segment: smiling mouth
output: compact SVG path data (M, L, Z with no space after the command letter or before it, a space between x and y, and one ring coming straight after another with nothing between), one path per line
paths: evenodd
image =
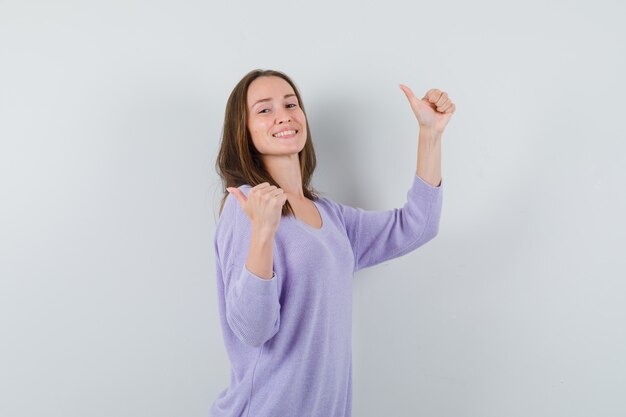
M290 130L290 132L294 132L295 133L285 134L281 132L279 134L271 135L275 138L280 139L286 139L294 137L295 135L299 133L299 131L294 129L295 130Z

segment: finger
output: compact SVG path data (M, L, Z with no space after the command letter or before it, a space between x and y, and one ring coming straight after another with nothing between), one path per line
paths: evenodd
M437 99L436 104L438 107L443 105L448 98L448 97L447 93L443 92L441 92L441 94L439 98Z
M411 89L407 86L403 84L400 84L399 83L400 87L410 101L413 98L415 98L415 96Z
M270 194L273 200L279 203L281 207L286 203L287 197L283 189L279 188L275 190Z
M454 103L450 103L452 104L444 110L442 112L450 114L454 113L456 107Z
M274 192L279 188L274 185L269 185L261 189L259 189L258 194L262 196L269 197L273 196Z
M436 103L441 95L441 91L437 89L431 89L429 90L428 90L424 97L425 98L432 103Z
M282 194L284 194L284 190L281 188L276 188L276 189L271 191L270 195L273 197L277 197L281 195Z
M454 102L448 101L446 103L439 108L438 107L438 111L443 112L445 112L451 108L452 108Z

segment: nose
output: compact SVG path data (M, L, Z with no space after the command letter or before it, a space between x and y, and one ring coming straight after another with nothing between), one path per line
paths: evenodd
M287 122L291 121L291 118L287 110L283 109L282 111L277 113L277 118L276 118L278 123Z

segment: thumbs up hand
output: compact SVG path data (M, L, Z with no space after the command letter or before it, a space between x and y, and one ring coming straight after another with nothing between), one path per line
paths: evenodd
M405 94L418 121L421 128L429 128L435 132L442 133L454 113L456 109L456 105L450 100L446 92L436 89L429 89L422 99L417 98L408 86L400 84L400 87Z
M233 187L228 187L227 191L236 197L240 205L251 221L254 228L273 234L277 231L282 215L282 207L287 200L287 196L282 189L265 182L251 188L247 197L239 188Z

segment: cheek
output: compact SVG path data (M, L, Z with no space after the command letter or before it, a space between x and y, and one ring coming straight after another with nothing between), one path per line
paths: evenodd
M258 135L259 133L263 133L264 125L261 121L257 120L254 120L249 123L248 127L251 133L255 135Z

